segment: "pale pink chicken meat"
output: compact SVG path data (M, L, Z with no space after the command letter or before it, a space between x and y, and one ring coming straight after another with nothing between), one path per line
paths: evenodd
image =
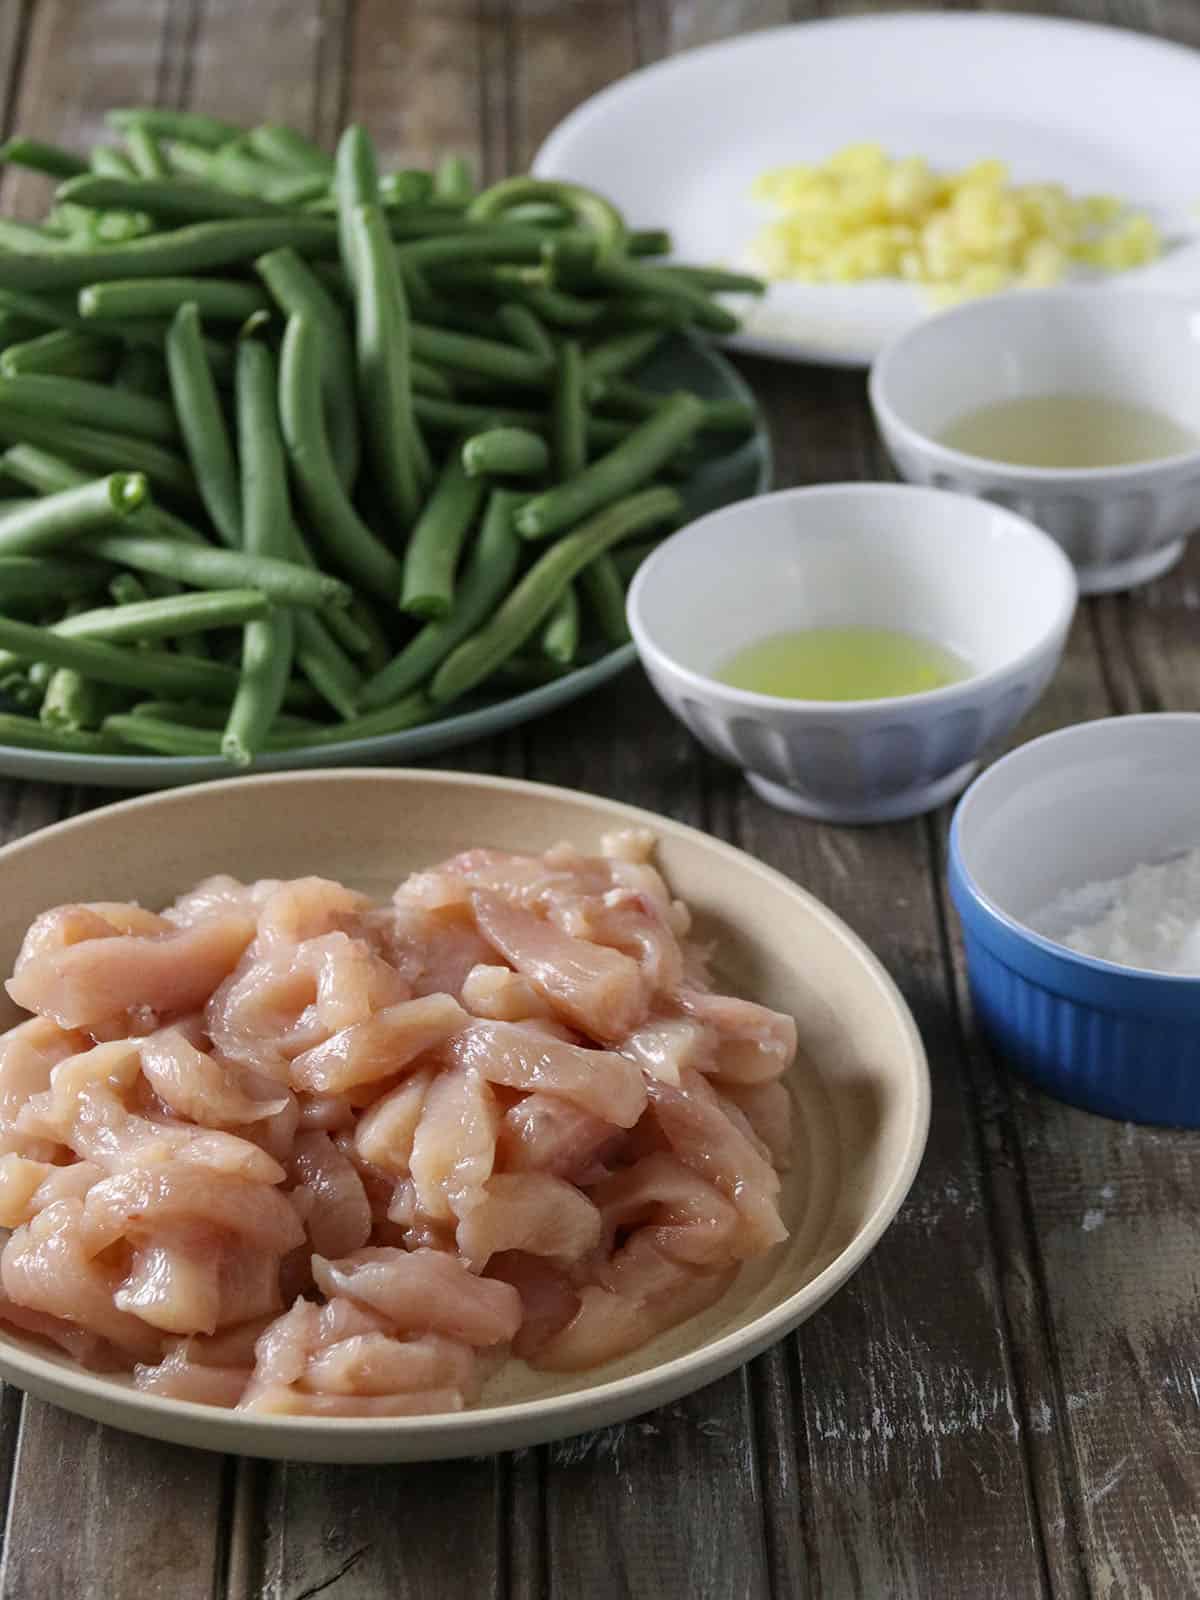
M793 1019L713 988L709 951L690 938L690 915L652 864L653 838L628 829L590 856L564 843L539 856L475 848L405 880L387 907L328 879L205 880L161 913L114 901L53 907L30 927L9 990L36 1015L0 1038L0 1229L14 1229L0 1253L0 1322L99 1370L125 1369L141 1392L263 1415L389 1417L461 1411L509 1355L547 1371L578 1372L627 1354L715 1302L743 1262L784 1238L778 1173L789 1162L791 1098L780 1080L796 1056Z

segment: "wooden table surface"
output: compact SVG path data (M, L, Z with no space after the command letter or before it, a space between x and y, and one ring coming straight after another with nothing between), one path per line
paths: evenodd
M796 1335L710 1389L628 1425L506 1458L360 1470L238 1461L156 1444L91 1424L5 1388L0 1403L0 1490L6 1497L0 1600L248 1600L590 1597L814 1597L1172 1599L1200 1593L1200 1139L1092 1118L1026 1091L994 1063L974 1033L943 875L945 816L856 832L800 823L770 810L679 730L636 670L577 706L512 735L454 753L451 764L536 778L633 800L725 836L807 886L857 929L895 974L924 1032L934 1079L934 1117L925 1164L899 1219L853 1282ZM97 139L107 105L154 101L246 120L285 119L329 142L346 119L364 121L390 156L423 163L450 146L470 152L490 179L525 167L548 130L580 100L641 63L748 28L868 6L750 0L0 0L0 115L6 128L72 143ZM1196 708L1200 692L1200 541L1182 567L1145 591L1083 606L1059 677L1019 736L1114 712ZM858 374L743 362L772 422L780 485L887 475ZM1062 0L1047 9L1200 43L1198 0ZM0 825L9 839L113 796L9 782L0 786ZM19 215L43 203L38 179L10 173L0 199Z

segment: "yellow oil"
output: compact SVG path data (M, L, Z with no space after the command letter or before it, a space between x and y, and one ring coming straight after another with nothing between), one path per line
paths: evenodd
M863 626L813 628L772 634L738 651L723 664L715 676L730 686L776 697L824 701L850 701L897 697L941 688L970 676L969 664L953 652L910 632Z
M940 440L949 447L1005 464L1060 469L1113 467L1161 459L1200 448L1200 435L1157 410L1086 393L1054 393L995 402L957 418L943 433Z

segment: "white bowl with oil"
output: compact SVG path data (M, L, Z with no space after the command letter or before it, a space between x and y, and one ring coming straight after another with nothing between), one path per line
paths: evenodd
M641 660L662 700L707 748L744 768L752 788L771 803L809 818L846 823L882 822L932 810L966 786L986 748L1007 734L1040 696L1059 662L1076 603L1075 573L1056 543L1024 518L987 502L943 491L890 484L842 484L790 490L746 500L701 518L668 539L640 568L629 593L629 621ZM895 630L950 651L965 665L962 680L920 693L865 700L796 699L753 692L721 681L732 659L757 641L797 630L852 627Z
M898 472L910 482L965 492L1019 512L1047 531L1073 560L1083 594L1126 589L1160 576L1181 556L1184 539L1200 525L1200 299L1139 290L1077 287L1011 293L964 304L930 319L891 342L873 364L868 388L877 424Z

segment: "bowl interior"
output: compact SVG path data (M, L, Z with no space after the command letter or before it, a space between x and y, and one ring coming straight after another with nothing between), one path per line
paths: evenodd
M1200 819L1195 798L1200 786L1200 715L1169 714L1099 720L1046 736L1012 753L983 775L962 800L956 822L961 863L979 891L1000 910L1024 925L1037 918L1040 930L1061 938L1068 929L1043 927L1038 914L1062 892L1122 876L1140 863L1154 864L1200 845Z
M970 303L930 319L897 340L879 359L874 380L875 396L901 423L932 440L972 410L1003 400L1055 393L1089 393L1164 413L1185 428L1200 427L1200 302L1151 294L1076 290L1024 291Z
M873 1219L881 1227L909 1183L924 1136L926 1074L920 1045L903 1004L881 969L837 919L798 888L731 848L670 821L586 796L500 779L434 772L358 772L278 776L180 790L100 811L9 847L2 855L5 896L0 931L0 963L8 971L25 927L37 911L59 901L134 897L151 907L208 874L224 870L244 878L317 872L385 898L406 873L473 843L540 852L562 838L596 849L604 832L634 821L656 828L666 878L694 909L701 937L718 942L720 977L738 991L796 1015L802 1053L790 1080L796 1111L796 1160L787 1181L786 1212L793 1234L784 1246L743 1271L730 1293L709 1312L622 1361L580 1376L545 1376L512 1361L491 1384L482 1407L456 1417L367 1423L254 1419L135 1395L120 1381L87 1375L12 1335L0 1335L0 1371L21 1381L56 1373L70 1389L62 1403L104 1394L130 1409L105 1418L148 1431L164 1431L151 1412L184 1417L168 1434L215 1447L356 1459L354 1439L386 1437L366 1452L380 1458L465 1452L427 1444L440 1428L472 1430L470 1448L498 1448L528 1439L485 1431L489 1410L502 1425L516 1402L547 1402L564 1393L625 1381L714 1341L734 1337L811 1286L812 1308L831 1290L814 1281L837 1258L868 1248ZM0 1007L0 1027L17 1019L7 998ZM552 1417L531 1436L555 1436ZM325 1448L318 1441L341 1434L342 1444Z
M954 651L978 674L1000 669L1043 642L1061 624L1073 601L1074 580L1064 557L1045 535L1008 511L967 497L907 486L869 485L797 490L766 496L714 513L673 536L642 566L631 595L631 618L639 634L675 663L697 674L711 676L741 647L776 632L813 627L859 625L912 631Z

